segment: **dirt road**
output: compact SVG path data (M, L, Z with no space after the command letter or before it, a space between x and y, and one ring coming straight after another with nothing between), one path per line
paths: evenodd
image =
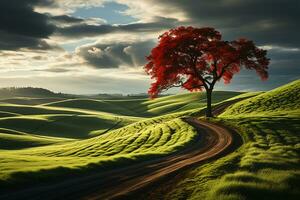
M216 124L205 121L200 121L194 118L189 118L185 120L193 126L197 128L200 138L195 144L183 153L171 156L168 158L153 164L148 164L131 169L134 171L129 171L123 172L126 174L126 178L121 181L116 181L110 186L101 189L94 193L84 197L84 199L134 199L133 197L136 193L143 192L142 190L154 183L168 177L170 177L174 174L186 168L200 163L229 152L231 150L241 143L239 142L241 141L233 143L233 138L239 137L232 130Z

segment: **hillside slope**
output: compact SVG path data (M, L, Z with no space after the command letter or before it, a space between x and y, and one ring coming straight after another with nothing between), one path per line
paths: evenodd
M299 165L300 151L300 114L299 110L300 102L300 79L275 89L241 101L233 105L217 118L211 120L236 129L243 138L244 144L236 151L219 159L198 167L184 174L182 179L171 179L167 182L163 183L164 187L158 187L151 191L151 198L149 193L137 198L146 200L157 199L168 199L177 200L181 199L196 200L200 199L211 200L248 200L257 199L280 200L294 200L299 198L300 194L300 170Z
M196 138L197 134L194 128L179 118L175 119L163 119L159 118L137 122L119 129L114 130L102 135L88 139L66 142L59 144L54 144L41 147L37 147L18 150L0 150L0 186L5 187L11 181L19 180L27 182L32 181L32 177L38 176L40 179L49 177L47 176L56 175L54 177L80 169L87 170L96 166L105 168L132 163L134 161L166 155L176 151L190 144Z
M0 149L5 149L9 150L18 149L22 149L31 147L48 145L53 144L64 142L72 141L71 139L54 137L50 137L31 134L14 130L2 128L0 128Z
M84 109L119 114L133 116L146 117L150 117L192 109L199 108L206 106L206 96L205 92L192 92L194 93L189 93L172 95L151 100L145 98L131 99L109 100L87 99L73 99L65 100L44 104L44 106L53 107L75 108ZM236 96L242 94L241 92L219 91L215 91L213 94L213 104Z
M283 86L279 87L275 89L261 94L251 98L241 101L233 105L226 110L221 116L223 117L227 116L231 116L242 117L246 115L257 116L300 116L300 80L297 80Z
M57 101L64 100L64 98L56 97L37 98L34 97L11 97L13 98L1 99L0 102L11 104L28 105L37 105L44 104Z

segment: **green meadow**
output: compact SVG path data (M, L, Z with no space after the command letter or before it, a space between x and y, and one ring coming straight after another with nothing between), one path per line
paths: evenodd
M280 199L298 199L300 195L300 155L300 95L300 82L299 80L267 92L259 93L255 96L241 101L231 106L217 118L211 121L224 124L237 130L241 135L243 139L243 145L236 151L228 155L185 172L184 177L175 183L171 184L169 192L162 195L166 199L204 199L215 200L232 199L236 200L259 199L269 200ZM159 188L156 192L159 194Z
M183 117L192 116L202 118L206 104L206 98L205 93L191 93L166 96L151 100L145 97L123 98L78 97L58 96L27 97L18 96L0 99L0 188L0 192L10 187L20 187L26 184L35 184L41 181L53 180L58 181L71 175L90 173L95 169L105 170L140 162L146 160L165 156L181 150L192 144L197 136L196 129L184 121ZM259 199L263 195L264 199L294 199L299 196L300 176L299 156L300 150L300 82L299 80L270 91L249 93L216 91L213 95L213 104L217 105L230 100L239 99L242 100L230 106L219 116L210 120L227 125L237 130L244 140L241 147L232 153L189 170L185 171L180 180L170 181L168 191L162 191L158 188L154 188L157 198L170 199Z
M5 115L0 118L0 149L0 177L1 183L4 187L12 183L32 182L36 176L47 179L51 176L55 178L66 174L87 171L91 168L99 167L108 169L141 160L167 155L182 149L194 141L197 134L194 128L183 121L181 117L202 110L205 105L205 93L190 93L163 97L153 100L144 98L124 99L95 99L87 98L59 99L49 98L47 102L45 97L40 99L27 97L22 101L21 97L10 98L1 100L0 109ZM216 92L214 102L217 103L241 94L237 92Z

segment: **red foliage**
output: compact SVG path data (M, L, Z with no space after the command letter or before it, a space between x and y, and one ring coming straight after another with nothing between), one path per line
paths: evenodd
M158 93L171 87L181 87L191 91L206 89L213 89L215 83L223 77L224 83L229 83L235 73L240 71L241 66L247 69L254 69L263 81L269 76L267 72L269 60L266 56L266 51L256 47L252 41L245 39L240 39L232 41L223 41L220 33L213 28L206 27L204 28L184 27L182 26L166 32L159 37L159 43L156 47L152 49L151 53L147 58L149 62L145 66L145 70L155 81L148 91L151 97L155 97Z

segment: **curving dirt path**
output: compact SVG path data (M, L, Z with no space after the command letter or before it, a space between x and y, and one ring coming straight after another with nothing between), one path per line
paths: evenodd
M184 152L171 156L156 163L143 165L126 172L125 178L120 181L116 180L111 186L107 186L92 194L86 195L83 199L134 199L135 194L140 193L152 184L184 169L219 156L229 152L237 147L241 143L232 141L235 139L239 140L237 134L228 128L206 121L200 121L195 118L185 119L188 123L196 128L199 132L200 138L197 142Z

